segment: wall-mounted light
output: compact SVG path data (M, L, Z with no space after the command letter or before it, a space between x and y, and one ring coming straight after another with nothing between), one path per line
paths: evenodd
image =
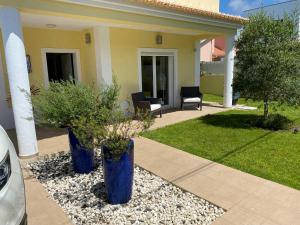
M46 24L46 27L51 29L56 28L56 24Z
M85 43L87 44L91 44L91 34L89 33L85 33Z
M161 34L157 34L156 37L156 44L161 45L163 42L163 38Z

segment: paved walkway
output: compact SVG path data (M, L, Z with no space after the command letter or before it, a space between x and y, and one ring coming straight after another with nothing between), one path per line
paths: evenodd
M73 225L68 217L55 201L50 198L46 190L41 183L36 180L26 168L25 166L29 161L36 160L40 157L47 155L53 154L62 151L68 151L69 148L68 143L68 137L65 130L59 129L52 129L38 128L37 131L39 154L39 156L31 159L21 159L21 164L23 168L23 172L25 188L26 198L26 209L28 217L28 225ZM12 140L16 143L15 135L13 130L8 132L8 133Z
M142 138L136 138L135 159L137 164L142 167L158 175L180 187L197 195L227 210L226 214L213 224L217 225L295 225L300 224L300 192L296 190L239 171L210 161L148 139ZM55 202L48 198L48 194L41 184L24 170L25 183L27 199L28 225L71 225L70 221L59 206ZM38 144L40 155L50 154L68 150L68 138L64 130L42 129L38 129ZM163 115L163 118L157 118L152 128L154 129L186 120L227 110L218 106L213 107L205 106L202 111L193 110L177 111L167 113ZM9 132L12 139L15 140L14 131ZM23 164L28 160L22 160Z
M68 217L58 205L58 204L49 198L47 192L42 185L25 170L23 170L26 195L26 208L28 216L28 225L72 225L72 224Z
M144 138L139 138L135 140L136 144L135 159L136 164L188 191L213 203L227 210L226 214L213 224L217 225L295 225L300 224L300 192L282 185L230 168L190 154L163 144Z
M156 118L154 123L150 129L152 130L155 129L170 125L176 123L196 118L210 114L213 114L224 111L229 110L231 110L227 108L227 109L220 105L215 103L208 103L203 106L203 107L202 111L198 110L194 110L196 109L193 107L188 108L187 106L183 111L172 111L166 112L164 113L162 118Z

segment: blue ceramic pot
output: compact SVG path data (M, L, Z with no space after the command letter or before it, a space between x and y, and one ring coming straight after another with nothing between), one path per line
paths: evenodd
M119 160L114 159L111 157L110 150L105 146L102 147L103 170L104 172L104 180L107 197L109 203L114 205L117 204L123 204L127 203L131 199L132 193L133 180L134 166L134 143L131 139L127 148L127 151L122 154Z
M69 142L72 160L73 168L75 173L89 173L94 170L95 166L94 154L94 150L90 150L80 145L79 141L78 140L70 128L68 130L69 138Z

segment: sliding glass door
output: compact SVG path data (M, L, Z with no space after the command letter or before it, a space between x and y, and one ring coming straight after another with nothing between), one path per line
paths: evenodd
M174 85L173 81L174 73L174 57L172 56L156 55L151 54L147 55L141 55L141 70L142 90L146 96L150 97L161 98L165 107L173 107L173 90Z

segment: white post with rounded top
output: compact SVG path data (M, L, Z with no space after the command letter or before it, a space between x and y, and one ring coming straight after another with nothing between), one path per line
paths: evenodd
M0 22L4 47L5 53L8 76L9 83L14 117L19 151L19 156L24 157L32 156L38 153L37 143L35 125L33 117L32 105L29 99L30 95L30 88L24 43L19 11L14 8L4 7L0 9Z
M224 87L224 101L223 103L224 107L228 108L232 107L232 99L233 91L232 87L233 81L234 61L234 44L235 36L233 35L228 37L227 36L226 45L226 49L225 64L225 68Z

